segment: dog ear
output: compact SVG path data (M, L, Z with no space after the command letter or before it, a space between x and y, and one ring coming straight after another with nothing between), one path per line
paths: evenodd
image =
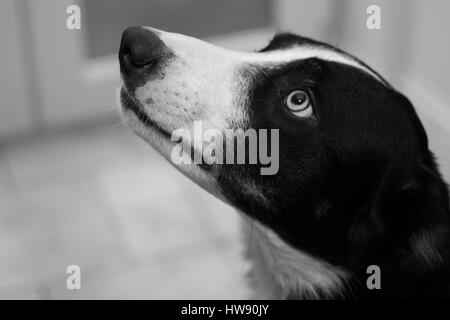
M398 287L409 288L411 279L421 279L424 288L429 283L439 283L431 279L450 267L449 263L448 248L450 244L450 220L448 188L432 162L431 167L422 165L415 170L415 174L410 179L399 181L389 172L384 176L367 206L358 213L350 230L348 239L350 264L364 275L368 266L374 264L380 267L384 275L391 273L392 277L384 277L384 279L393 279L391 283L384 282L385 289L390 285L394 286L394 280ZM397 285L403 282L402 286Z
M365 265L370 260L374 260L378 261L383 257L391 242L393 235L391 230L392 226L390 223L391 216L386 212L388 206L387 201L388 194L385 190L387 187L387 178L382 178L379 182L376 188L372 193L367 202L357 213L351 225L348 237L348 249L352 264L361 264Z
M398 91L393 91L393 100L396 108L401 108L409 119L416 139L412 138L410 142L416 153L412 155L398 154L391 156L396 149L390 151L389 157L385 159L375 171L374 188L364 207L356 215L349 233L348 241L350 250L361 259L372 258L381 259L389 254L394 255L394 247L398 246L405 254L407 245L402 243L416 236L425 230L433 230L440 225L449 226L449 199L447 186L441 177L432 153L428 150L428 140L425 130L418 117L414 108L408 99Z
M432 162L432 167L422 165L418 172L416 183L398 192L395 196L393 210L398 213L398 221L396 221L397 244L397 251L393 253L399 262L399 268L406 272L416 272L421 273L423 269L430 270L436 268L441 268L443 263L448 260L447 254L450 243L450 216L448 187L441 177L433 161Z

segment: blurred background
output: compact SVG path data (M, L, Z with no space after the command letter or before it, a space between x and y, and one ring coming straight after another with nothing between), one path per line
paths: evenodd
M145 25L198 37L230 49L255 50L264 46L277 31L290 31L328 42L354 54L369 64L411 99L427 129L431 145L446 178L450 182L450 61L449 21L450 2L443 0L426 1L422 0L373 1L359 0L127 0L0 0L0 298L13 299L145 298L154 299L174 298L237 299L250 296L244 280L249 265L242 257L247 245L241 240L238 217L234 210L204 192L173 169L150 148L131 133L121 121L115 97L120 83L117 54L121 33L128 26ZM82 290L66 290L66 267L73 264L81 266ZM66 29L67 7L73 3L81 7L81 30ZM381 30L370 30L366 27L367 7L374 4L381 8Z

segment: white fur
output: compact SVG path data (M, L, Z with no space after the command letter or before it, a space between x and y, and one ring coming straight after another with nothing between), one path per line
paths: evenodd
M364 71L380 81L382 81L378 75L361 63L350 56L322 46L302 45L295 46L278 50L273 50L265 52L245 52L228 50L218 47L195 38L180 34L165 32L151 28L151 30L157 31L160 37L167 46L177 52L189 52L190 55L200 55L200 56L212 54L219 58L222 63L230 59L240 63L245 63L268 65L274 65L274 66L296 60L301 60L311 58L318 58L322 60L346 64Z
M250 273L251 286L255 289L256 298L271 299L286 299L291 293L300 296L298 297L306 296L310 298L318 298L319 291L330 296L339 294L341 288L349 277L349 275L346 271L308 254L291 246L281 239L275 232L255 221L247 221L245 231L249 245L249 251L248 255L253 264Z

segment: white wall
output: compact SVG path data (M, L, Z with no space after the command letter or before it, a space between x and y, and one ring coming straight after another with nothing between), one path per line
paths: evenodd
M0 136L5 136L21 132L28 130L31 122L31 113L33 110L28 108L28 96L30 88L26 76L26 66L23 62L25 55L19 36L21 26L17 18L18 16L17 6L14 0L2 0L0 3L0 31L1 29L0 39L1 44L0 57Z
M410 5L414 7L412 23L410 33L411 40L408 48L409 56L407 63L413 75L418 77L422 83L439 95L441 100L445 100L450 111L450 5L450 1L446 0L435 0L431 1L417 0L412 0Z

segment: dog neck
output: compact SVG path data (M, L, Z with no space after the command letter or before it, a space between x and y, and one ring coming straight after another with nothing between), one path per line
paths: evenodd
M251 285L256 291L257 298L270 299L308 299L329 298L338 296L349 276L347 272L341 269L291 246L283 240L272 230L255 221L250 221L247 217L245 225L245 233L248 245L248 256L252 263L249 275Z

